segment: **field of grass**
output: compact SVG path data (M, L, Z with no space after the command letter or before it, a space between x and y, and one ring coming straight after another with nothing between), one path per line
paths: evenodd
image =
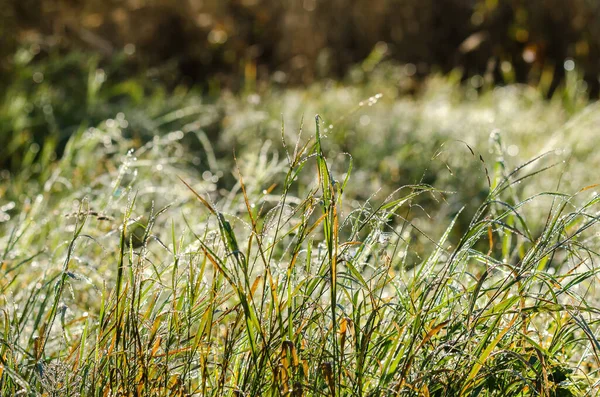
M74 73L67 82L52 80L53 63L47 63L42 82L31 83L36 67L24 64L0 106L4 168L0 179L0 396L190 396L582 396L598 394L600 360L598 268L599 204L595 136L600 120L598 104L588 101L575 71L552 100L544 100L544 87L511 86L492 88L477 80L459 83L459 76L431 76L415 96L404 95L404 86L413 83L401 65L382 65L365 76L359 68L343 83L324 82L302 89L251 86L238 95L180 90L168 93L137 80L121 81L107 69Z

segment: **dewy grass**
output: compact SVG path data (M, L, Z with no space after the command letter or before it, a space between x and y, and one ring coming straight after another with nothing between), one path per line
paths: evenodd
M542 102L534 91L514 86L499 88L469 100L470 91L433 77L417 99L395 98L389 82L399 76L375 76L368 86L353 88L315 86L303 91L272 92L258 108L243 98L227 98L206 108L201 103L181 112L155 103L157 119L126 123L125 113L93 128L76 127L59 160L53 159L54 140L23 154L23 170L0 177L0 395L97 396L121 395L276 396L527 396L597 395L599 376L597 240L598 198L589 170L599 164L593 148L575 143L597 125L598 106L572 102L573 117L564 116L564 101ZM319 106L328 115L349 114L371 92L384 92L376 108L366 105L331 127L320 118L301 135L283 127L279 113L284 107L286 120ZM562 156L550 149L562 141L576 142L561 148ZM219 158L236 141L237 155ZM13 107L6 105L0 113L14 120ZM218 140L209 129L220 116ZM515 168L516 158L534 158ZM150 131L163 131L161 135L143 140ZM102 103L102 86L95 100ZM280 149L272 143L284 139Z
M489 174L488 194L474 214L465 233L455 239L451 231L464 213L459 210L438 237L422 235L411 213L411 203L421 195L445 195L425 183L404 187L377 204L375 198L353 210L342 199L353 178L326 158L327 149L317 117L315 135L289 152L284 140L285 161L256 157L252 173L243 174L244 160L237 160L237 185L220 194L211 178L199 179L191 168L179 134L158 138L120 158L131 143L117 134L107 135L92 129L73 135L62 160L54 165L49 179L32 199L19 204L22 212L3 225L0 339L0 391L2 395L93 396L123 395L346 396L432 395L547 396L592 395L598 391L598 354L597 227L598 199L592 185L572 195L544 192L520 200L518 185L540 177L534 167L544 156L508 172L501 162L484 164ZM533 230L523 212L529 205L548 198L547 212L537 214L545 226ZM503 145L496 139L496 152L502 155Z

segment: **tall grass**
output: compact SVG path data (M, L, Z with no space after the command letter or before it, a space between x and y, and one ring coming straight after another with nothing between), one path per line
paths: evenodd
M18 174L11 182L10 190L23 192L1 228L0 390L2 395L95 396L123 395L290 396L454 396L593 395L598 391L597 226L598 201L593 184L568 194L548 190L526 195L523 186L555 171L546 162L550 152L512 169L504 160L506 148L497 135L491 140L492 162L470 147L450 153L476 165L486 192L474 208L456 209L443 225L426 227L433 219L421 214L420 203L436 200L441 208L450 194L421 181L357 203L352 195L353 179L351 157L333 157L320 117L316 119L313 134L298 133L296 142L289 142L290 131L281 128L283 146L234 159L233 184L224 189L218 169L207 168L200 176L194 165L194 155L186 150L188 133L167 134L137 146L114 128L83 129L71 136L61 160L49 162L45 182L37 184Z
M593 145L582 144L594 131L600 111L585 98L574 71L567 84L550 102L542 101L543 88L459 86L460 76L432 77L414 99L400 95L407 79L396 65L380 65L363 85L316 84L303 91L268 88L234 97L226 93L208 104L192 92L179 92L168 98L157 88L149 102L133 95L145 87L140 81L98 83L96 66L84 72L85 88L64 104L62 82L52 80L52 61L45 66L43 83L32 83L33 65L25 62L20 70L26 78L5 92L0 115L5 122L3 153L15 153L11 170L0 174L0 395L96 396L123 395L341 396L434 395L547 396L594 395L598 392L597 187L593 170L600 162ZM297 130L289 126L319 108L323 116ZM32 146L26 137L47 135ZM28 100L45 99L28 110Z

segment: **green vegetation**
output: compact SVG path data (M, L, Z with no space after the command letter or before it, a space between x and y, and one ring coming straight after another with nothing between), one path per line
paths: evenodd
M292 396L459 396L572 396L596 394L599 368L597 265L599 200L594 172L600 160L590 141L600 120L599 107L586 99L575 71L550 101L544 100L544 89L512 85L496 89L479 80L460 85L460 75L430 77L414 98L402 93L413 82L402 66L383 64L370 71L358 66L345 83L318 83L303 90L260 87L235 95L224 93L205 95L180 89L170 94L143 78L123 80L109 65L100 70L71 67L72 86L52 78L52 62L22 65L0 104L2 150L7 159L0 183L0 395L95 396L123 395Z
M552 93L565 78L563 62L574 62L582 71L591 96L598 97L600 66L600 3L592 0L533 0L527 1L477 0L440 2L435 0L341 0L331 1L305 0L285 3L275 0L91 0L66 2L23 0L9 2L0 11L0 70L10 70L11 62L4 58L20 46L34 45L40 47L42 53L57 52L92 51L102 60L109 60L121 50L131 55L128 69L141 70L169 63L172 73L165 75L168 81L191 80L200 85L218 84L231 88L240 88L240 77L256 76L261 80L307 84L328 77L341 78L355 63L379 57L412 64L413 73L424 77L435 71L447 72L460 67L468 77L487 74L498 84L510 83L504 77L508 64L519 82L537 85L543 79L550 79Z

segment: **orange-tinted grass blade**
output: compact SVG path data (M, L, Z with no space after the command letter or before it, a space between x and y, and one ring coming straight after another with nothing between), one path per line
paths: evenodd
M205 199L199 194L185 181L182 178L178 176L179 180L196 196L201 203L207 207L212 214L216 214L216 211L209 202Z
M418 350L424 345L433 337L442 330L445 326L449 324L449 321L444 321L436 326L428 332L420 344L417 349Z
M580 193L587 190L592 189L596 187L600 186L600 184L594 184L587 186L579 190L578 193Z

